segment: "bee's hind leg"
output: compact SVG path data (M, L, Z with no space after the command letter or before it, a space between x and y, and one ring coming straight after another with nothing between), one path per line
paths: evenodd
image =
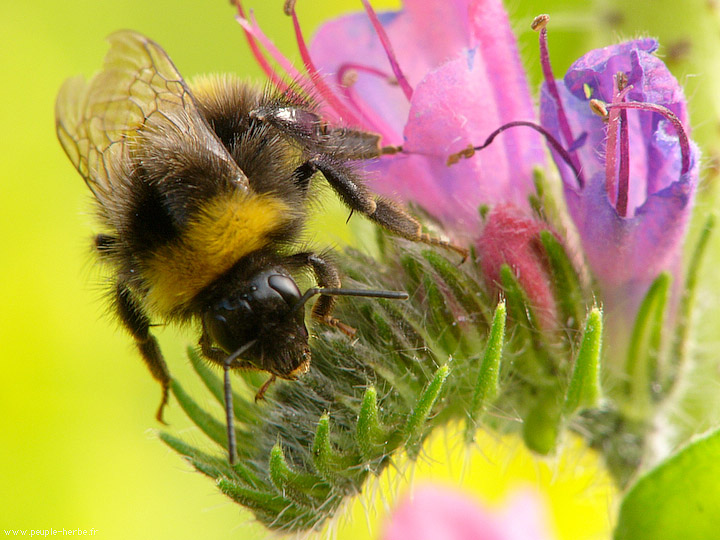
M123 325L132 335L143 359L153 378L161 384L162 388L161 402L156 414L157 420L163 423L163 410L168 401L171 378L168 369L157 341L150 331L150 320L133 297L132 293L125 283L119 282L116 286L114 305L117 313Z
M164 407L168 402L171 377L156 339L150 332L150 320L137 302L128 286L121 279L115 285L113 305L122 324L130 333L134 339L142 357L153 378L161 384L162 390L161 402L156 414L156 419L164 424L163 415ZM94 247L100 258L111 259L117 247L117 238L107 234L97 234L94 239Z

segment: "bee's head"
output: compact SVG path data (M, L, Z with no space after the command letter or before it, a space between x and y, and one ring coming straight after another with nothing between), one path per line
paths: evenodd
M302 297L294 280L284 269L276 267L260 271L245 281L231 293L209 304L202 316L204 330L215 343L230 354L255 341L242 355L242 359L254 363L256 367L274 374L282 378L294 378L307 370L310 360L310 353L308 345L308 333L304 319L304 310L295 308Z

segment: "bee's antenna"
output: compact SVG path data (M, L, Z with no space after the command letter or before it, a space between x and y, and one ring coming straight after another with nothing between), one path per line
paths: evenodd
M377 290L355 289L325 288L319 288L315 287L308 289L293 307L291 313L293 314L303 307L306 302L312 297L319 294L334 296L350 296L365 297L380 298L404 300L410 297L405 291L389 291Z
M232 391L229 374L232 362L255 344L257 340L252 340L238 349L225 359L223 363L224 371L224 394L227 432L229 459L229 464L234 465L236 461L237 445L234 427L234 419Z

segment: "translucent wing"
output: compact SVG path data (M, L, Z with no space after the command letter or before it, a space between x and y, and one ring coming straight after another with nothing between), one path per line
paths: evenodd
M163 130L163 124L171 123L175 129L193 138L236 170L236 181L239 187L248 187L247 179L202 117L185 82L164 50L152 40L132 31L120 31L109 36L110 48L101 71L87 82L81 77L69 79L62 87L56 102L56 126L58 138L68 156L97 198L102 201L112 193L119 161L127 158L129 147L143 129Z

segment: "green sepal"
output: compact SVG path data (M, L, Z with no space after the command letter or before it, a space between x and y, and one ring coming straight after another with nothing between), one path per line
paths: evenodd
M413 340L410 335L406 335L405 330L409 324L402 324L402 329L396 324L391 324L387 315L382 309L367 304L361 309L372 322L375 330L375 335L366 336L368 340L373 340L378 347L386 351L387 360L390 364L396 362L406 368L406 374L411 378L413 390L416 394L421 387L418 381L427 379L422 364L402 352L412 350L421 342L417 339Z
M490 301L485 293L476 281L469 279L459 271L456 265L435 251L425 249L422 253L423 258L427 261L451 291L453 297L460 305L467 314L481 314L484 322L489 323L491 318L488 306L490 306ZM477 324L478 321L473 321Z
M270 451L269 466L269 473L271 481L278 491L299 504L312 507L322 504L328 498L331 488L322 478L314 474L294 470L288 465L281 445L277 442Z
M473 441L479 415L488 405L492 403L499 393L499 383L500 365L505 337L506 307L504 302L499 302L496 307L485 350L476 382L470 408L468 412L468 420L465 434L466 442Z
M430 335L436 336L436 341L442 350L457 353L460 342L460 331L456 323L456 319L452 312L446 299L440 290L434 276L425 274L422 280L423 286L426 296L427 310L428 316L426 323Z
M583 317L585 313L585 304L583 291L581 286L580 279L562 243L550 231L544 230L539 233L540 240L544 248L552 277L551 282L561 324L570 329L579 329Z
M338 484L346 485L348 480L358 481L358 477L362 475L363 471L359 467L359 460L357 455L343 455L335 450L330 439L330 418L328 413L324 413L319 419L313 443L312 451L313 463L319 475L331 484Z
M638 310L629 344L625 371L628 377L627 389L628 401L625 414L633 419L646 418L658 391L659 381L659 359L662 348L662 338L664 326L666 308L672 279L670 274L664 272L659 275L651 285Z
M356 428L356 439L363 461L370 461L384 455L388 452L387 446L389 439L389 430L381 424L377 402L377 392L374 386L369 386L365 391L362 400Z
M514 334L520 339L525 341L525 345L519 348L524 349L523 353L515 360L515 366L518 370L520 376L527 379L533 384L543 386L554 384L554 379L545 340L540 330L535 311L530 303L526 294L509 265L503 264L500 269L500 279L504 292L508 314L514 322L513 327Z
M561 209L558 201L554 195L554 190L549 187L549 181L546 169L542 167L535 167L533 171L533 184L536 191L528 196L528 200L530 207L535 215L541 220L551 224L558 224L557 230L560 230L563 220L562 216L566 213L564 208Z
M428 431L425 428L425 424L450 372L449 366L446 364L439 368L419 398L416 405L409 415L403 430L403 434L406 441L406 448L410 456L414 458L418 454L422 440L422 435Z
M319 515L313 510L300 507L291 500L274 492L251 489L238 484L227 478L219 478L216 483L220 491L236 502L250 509L261 522L274 529L284 529L291 530L309 528L319 520Z
M408 290L417 290L420 285L422 277L424 273L419 261L416 258L409 255L404 255L400 257L401 265L404 271Z
M582 339L577 355L573 371L566 394L563 413L568 416L580 409L595 407L598 403L601 395L600 376L603 322L601 309L595 307L588 314Z
M677 314L672 354L673 364L668 366L667 373L663 381L663 386L669 390L673 387L679 373L688 360L691 328L692 322L692 315L695 303L699 272L706 254L710 239L714 231L717 217L712 213L706 220L692 254L689 263L684 287Z
M226 426L217 420L203 409L188 395L177 381L173 379L170 385L171 390L176 399L186 414L193 422L197 426L212 440L227 451L227 433Z

